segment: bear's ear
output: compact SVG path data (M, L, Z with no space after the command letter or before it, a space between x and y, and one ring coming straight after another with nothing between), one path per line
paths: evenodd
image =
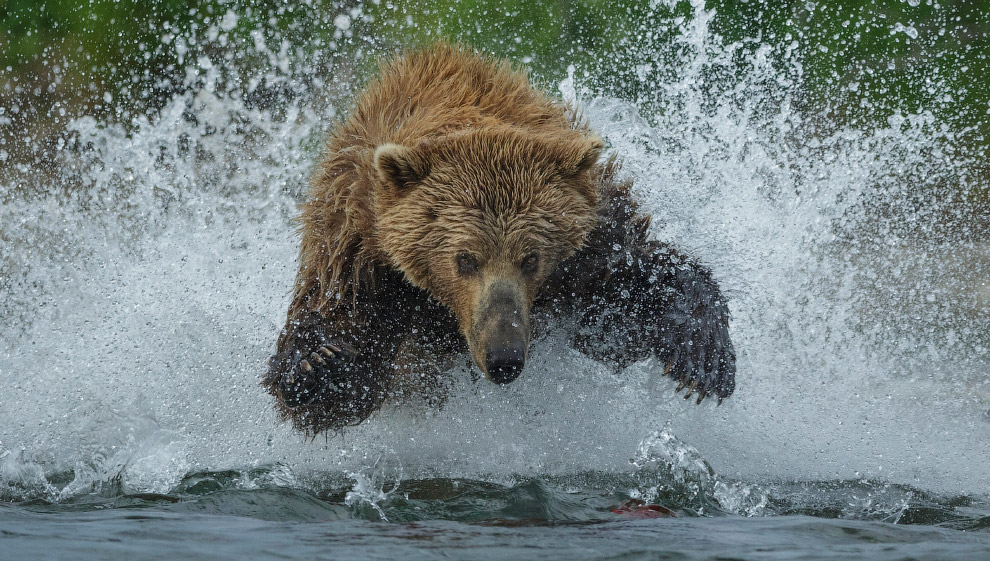
M592 168L598 161L604 146L603 141L596 137L591 137L575 143L569 150L561 162L559 170L561 176L565 177L574 177Z
M414 149L396 144L388 143L378 147L374 154L374 164L381 178L385 182L402 190L410 187L426 178L429 174L429 166L426 160Z

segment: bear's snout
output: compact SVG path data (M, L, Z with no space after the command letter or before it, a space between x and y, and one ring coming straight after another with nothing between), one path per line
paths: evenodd
M509 384L520 375L525 362L529 341L528 307L525 302L525 298L521 285L503 280L492 283L482 298L481 311L468 338L477 364L491 381L498 384Z
M524 365L525 359L525 345L521 339L513 344L491 348L486 352L486 368L489 376L492 381L499 384L507 384L515 380L519 375Z

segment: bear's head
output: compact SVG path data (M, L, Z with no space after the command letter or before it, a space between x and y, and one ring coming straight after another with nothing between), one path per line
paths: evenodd
M408 146L387 143L377 148L373 159L379 181L375 188L376 233L378 250L411 281L453 311L475 362L491 381L503 384L513 381L520 373L530 346L530 308L542 284L560 263L579 248L595 225L600 191L593 175L603 143L581 131L565 131L552 135L536 135L506 126L450 134Z

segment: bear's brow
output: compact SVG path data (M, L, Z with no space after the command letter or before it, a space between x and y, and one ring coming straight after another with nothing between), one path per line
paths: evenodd
M478 209L466 208L463 213L458 213L454 216L447 216L441 225L445 230L449 241L446 247L471 248L482 253L500 253L507 250L511 253L522 254L551 245L556 229L552 222L545 213L537 212L518 213L506 212L496 214Z

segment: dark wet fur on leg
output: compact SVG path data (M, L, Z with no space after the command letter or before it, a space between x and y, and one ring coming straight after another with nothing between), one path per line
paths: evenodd
M277 406L283 418L291 419L296 428L311 435L323 432L337 432L344 427L359 424L381 406L389 397L394 377L391 363L403 335L410 327L406 293L412 290L396 273L381 273L377 288L390 291L394 298L388 302L388 314L384 310L385 304L369 297L369 290L360 298L318 311L310 311L289 319L278 341L277 352L269 361L269 369L262 383L277 400Z
M616 164L612 160L602 168L602 198L598 226L591 234L585 247L561 265L555 277L548 280L546 291L537 304L559 312L576 314L580 319L580 328L574 339L574 346L590 356L622 367L633 361L656 356L664 365L664 373L679 382L678 391L688 388L687 397L697 395L699 404L706 396L728 397L735 389L735 353L728 333L729 315L725 300L708 270L669 246L648 238L649 218L638 213L638 206L630 197L629 184L616 181Z
M349 344L328 338L322 329L313 329L297 339L312 343L288 349L273 356L269 362L269 370L263 382L270 392L277 397L282 416L292 420L295 427L309 435L325 431L336 431L345 426L358 424L369 416L384 402L388 394L387 378L380 375L371 363ZM310 348L316 349L308 352L304 350Z
M455 322L446 310L430 299L426 293L410 285L396 271L378 270L373 287L369 286L352 302L342 302L319 311L303 312L300 317L289 319L278 341L277 352L269 361L269 369L262 383L277 400L277 406L283 418L291 420L295 428L309 435L321 433L339 433L343 428L361 423L388 401L409 391L396 367L400 347L409 340L414 325L420 342L429 341L430 345L423 347L443 356L463 352ZM390 297L380 298L379 291Z
M669 375L679 381L678 392L685 386L689 388L685 400L697 393L697 404L710 395L717 396L719 402L733 393L735 386L735 352L728 333L729 316L727 306L707 271L697 267L683 266L675 268L672 286L676 287L676 293L661 320L657 345Z

